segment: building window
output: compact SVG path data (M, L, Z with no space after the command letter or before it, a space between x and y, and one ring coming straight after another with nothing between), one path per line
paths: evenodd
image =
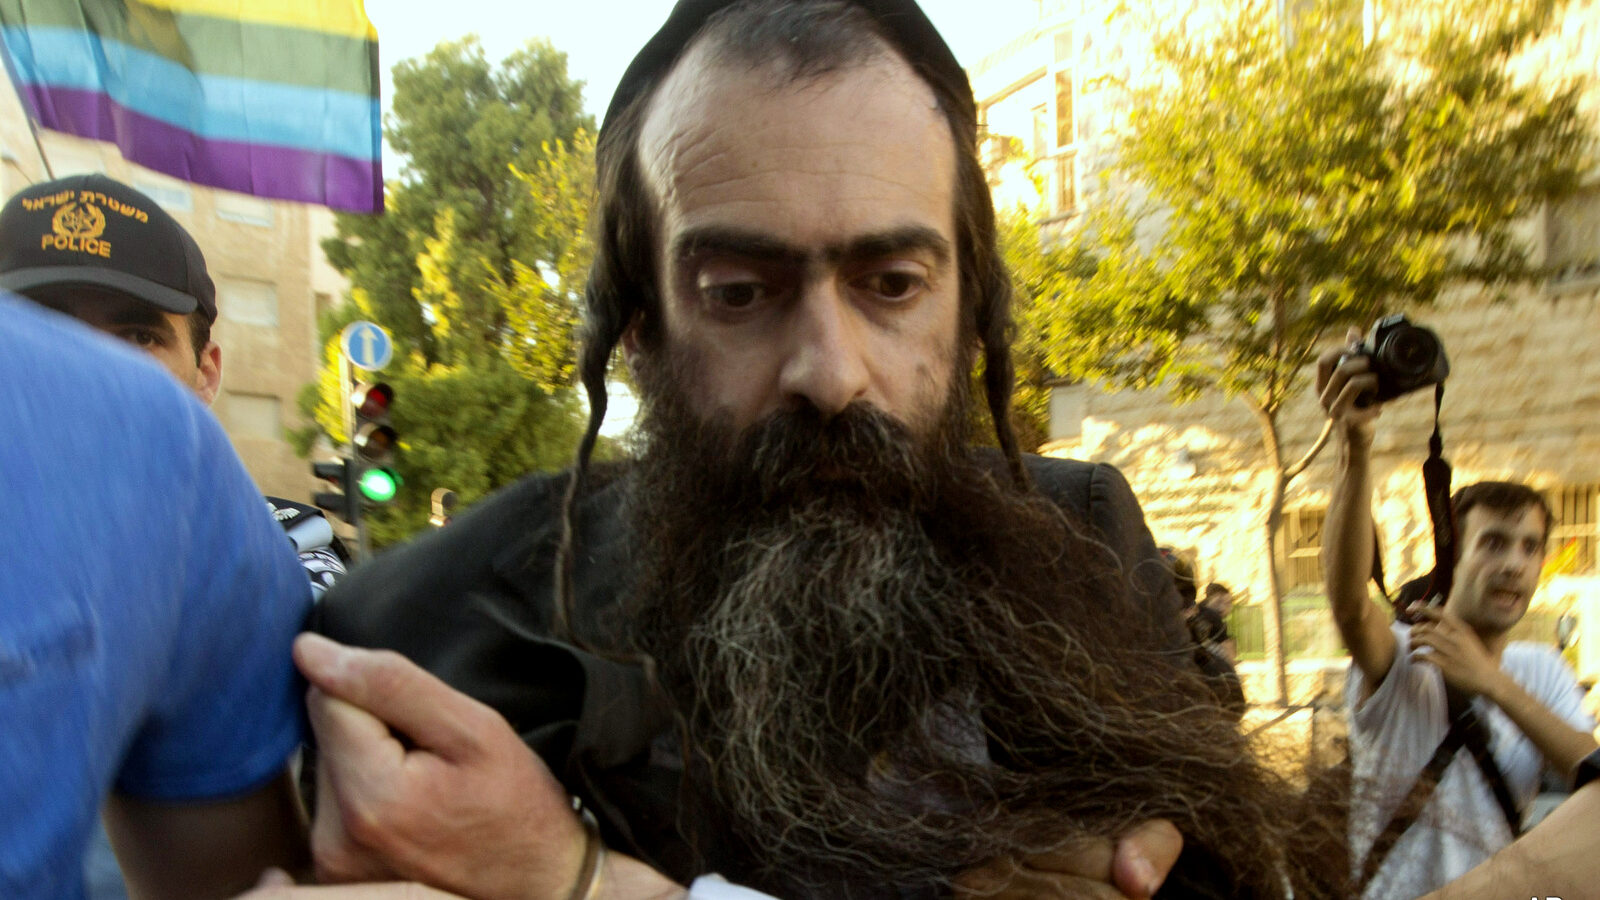
M1075 143L1076 130L1074 126L1074 96L1073 89L1074 81L1072 71L1068 68L1059 68L1054 74L1055 126L1055 146L1057 150L1068 148Z
M1278 563L1284 578L1285 593L1322 593L1323 575L1320 557L1323 529L1326 514L1324 509L1307 508L1285 511L1278 539Z
M64 149L52 147L46 151L54 177L58 179L75 175L106 174L106 165L104 159L97 153L76 148Z
M1074 57L1074 33L1068 28L1055 33L1053 40L1053 60L1058 63L1068 62Z
M1565 486L1551 491L1545 496L1551 507L1553 522L1546 550L1545 571L1550 575L1573 574L1590 574L1596 571L1597 537L1600 537L1600 518L1597 514L1597 508L1600 504L1600 485Z
M1053 215L1069 215L1075 213L1077 205L1076 153L1067 153L1054 158L1053 187Z
M334 307L334 300L333 296L330 292L322 291L317 291L314 295L314 301L317 318L319 322L323 321L332 311Z
M1285 511L1277 542L1277 564L1284 579L1284 595L1280 609L1284 659L1329 659L1345 655L1324 591L1320 554L1325 515L1325 509L1310 508ZM1241 603L1235 606L1230 619L1230 629L1235 633L1240 659L1261 659L1265 657L1265 612L1262 604Z
M1041 159L1049 155L1050 150L1049 135L1049 113L1048 104L1040 104L1032 109L1032 143L1030 149L1030 154L1033 159Z
M221 316L229 321L249 325L277 327L279 319L279 302L275 284L263 281L232 278L218 278L217 283L218 309Z
M1053 89L1051 100L1053 142L1051 148L1052 152L1059 152L1075 145L1076 134L1075 119L1075 81L1073 69L1077 57L1074 34L1071 30L1062 30L1054 34L1050 83Z
M1053 54L1046 85L1048 110L1046 122L1035 124L1035 142L1037 149L1045 151L1036 154L1035 159L1048 159L1047 179L1048 189L1047 201L1051 217L1073 216L1078 206L1076 161L1077 151L1076 81L1074 67L1077 56L1073 31L1063 29L1053 36Z
M193 207L192 192L189 185L176 179L152 174L142 175L134 179L133 186L153 199L161 208L169 213L182 213L191 212Z
M275 223L274 208L271 202L251 196L229 192L220 191L215 194L215 210L218 218L225 221L270 228Z
M283 439L281 400L278 396L228 392L226 396L226 419L230 435L236 439L270 440L275 441Z

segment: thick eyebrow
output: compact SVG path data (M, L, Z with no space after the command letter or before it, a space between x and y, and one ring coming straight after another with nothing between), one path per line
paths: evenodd
M829 247L824 252L831 262L843 259L868 259L912 252L926 252L932 254L941 266L952 257L952 249L948 241L934 229L924 226L904 226L884 232L856 238L843 247Z
M674 239L671 256L678 260L709 254L737 256L764 261L804 264L814 256L810 251L749 230L724 226L709 226L686 230ZM942 266L952 257L950 242L932 227L907 225L857 237L847 242L824 246L821 257L831 262L853 259L868 259L918 251L931 253Z
M145 303L131 303L120 308L110 317L112 324L119 326L137 325L161 329L165 332L173 334L173 328L169 319L154 308Z
M807 254L801 249L753 231L724 226L708 226L688 229L675 237L670 256L678 261L705 255L718 255L737 256L772 262L803 262Z

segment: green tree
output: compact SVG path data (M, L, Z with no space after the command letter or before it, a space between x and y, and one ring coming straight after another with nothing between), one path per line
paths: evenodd
M1230 3L1215 32L1203 37L1167 36L1157 42L1151 86L1134 90L1117 165L1126 182L1072 239L1071 248L1099 259L1091 277L1066 284L1044 323L1053 370L1120 388L1167 387L1177 402L1217 393L1245 402L1258 420L1263 453L1274 479L1265 525L1266 552L1274 559L1286 489L1326 441L1326 435L1296 460L1280 439L1279 418L1286 402L1306 387L1308 364L1323 345L1385 312L1428 305L1448 286L1467 282L1500 286L1541 277L1516 236L1520 221L1576 188L1591 140L1578 110L1579 84L1526 81L1513 73L1514 56L1548 27L1561 6L1553 0L1425 3L1426 28L1368 41L1346 3L1320 2L1284 25L1270 0ZM1274 570L1267 612L1267 652L1277 665L1276 698L1286 696L1281 651L1282 574Z
M1050 340L1055 299L1094 272L1094 262L1080 247L1066 246L1041 234L1037 222L1043 213L1021 207L997 210L997 233L1003 256L1015 290L1013 309L1016 332L1011 348L1017 386L1013 395L1013 426L1022 450L1033 452L1049 440L1049 401L1051 388L1062 380L1058 372L1052 370Z
M345 441L337 365L337 332L352 320L367 319L385 326L396 339L395 361L380 374L397 392L392 418L402 440L397 466L405 484L393 503L367 517L378 546L401 539L426 525L431 490L440 486L456 490L465 505L535 469L554 469L567 462L581 432L583 411L571 384L579 293L592 251L583 231L593 187L593 120L581 111L581 85L567 77L565 55L538 40L493 67L475 37L469 37L395 66L393 104L384 126L389 145L403 158L402 170L386 184L386 212L379 216L338 215L336 235L322 244L329 262L350 280L350 300L319 324L328 349L325 369L301 394L301 409L316 423L295 436L306 453L320 432L339 444Z

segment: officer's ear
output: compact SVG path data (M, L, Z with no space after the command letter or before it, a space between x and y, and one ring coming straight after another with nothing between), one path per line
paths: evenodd
M222 355L220 346L214 341L209 341L198 355L194 386L195 391L206 406L212 405L219 391L222 378Z

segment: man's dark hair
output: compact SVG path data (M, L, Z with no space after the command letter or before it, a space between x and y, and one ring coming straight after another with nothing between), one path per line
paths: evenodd
M197 365L201 364L204 348L210 343L211 322L202 311L197 309L186 317L190 334L193 351Z
M1414 603L1426 600L1428 595L1428 589L1432 582L1432 575L1423 575L1409 580L1400 586L1395 593L1395 603L1400 609L1404 609Z
M961 327L956 378L965 378L970 369L972 337L977 337L984 357L984 390L997 441L1007 460L1011 479L1021 488L1029 484L1009 415L1015 370L1010 355L1012 285L998 247L992 198L978 154L975 106L965 79L959 87L909 60L924 54L908 52L880 21L859 5L841 0L750 0L718 10L683 47L684 52L706 40L719 61L778 71L793 82L807 81L888 56L907 62L934 94L955 146L956 257L960 276ZM571 563L570 508L582 486L606 408L606 372L613 352L630 323L638 316L641 342L649 349L660 349L661 309L655 267L657 203L644 179L638 144L652 98L671 72L670 66L622 106L609 112L596 145L595 256L585 294L585 313L578 369L590 402L590 420L578 452L564 511L564 534L558 570L558 607L568 606Z
M1220 594L1232 594L1231 590L1220 583L1212 582L1207 585L1204 592L1207 599Z
M1500 481L1485 481L1462 487L1453 494L1451 501L1452 514L1458 531L1463 527L1467 513L1472 509L1479 506L1507 515L1516 513L1530 506L1538 507L1543 516L1543 537L1547 542L1553 523L1553 515L1547 501L1540 493L1521 483Z

